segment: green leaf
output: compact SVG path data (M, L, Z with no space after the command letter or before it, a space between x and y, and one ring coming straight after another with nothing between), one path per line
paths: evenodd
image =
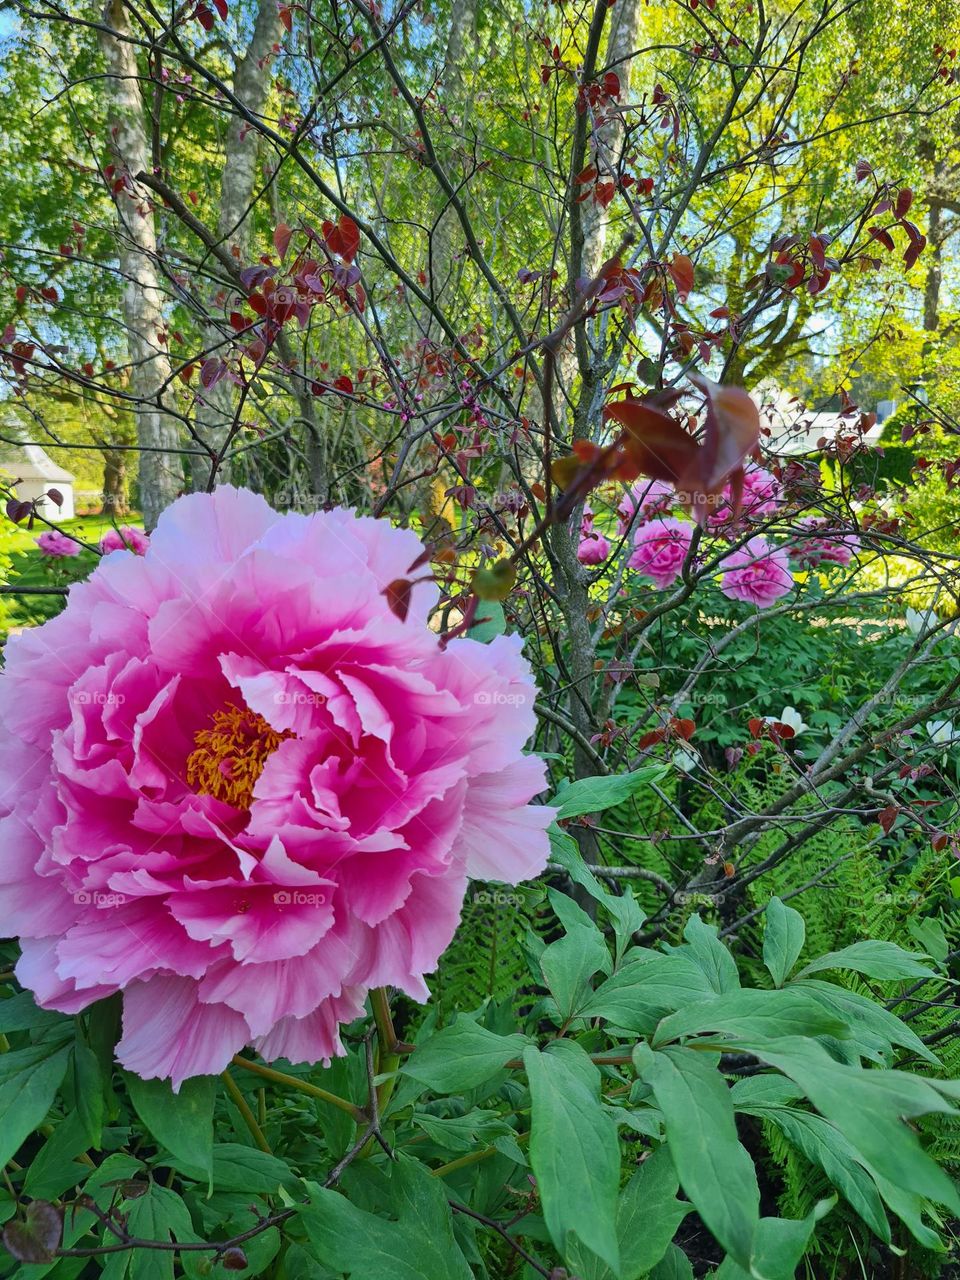
M621 1280L635 1280L651 1271L663 1258L680 1223L693 1207L677 1198L678 1180L667 1150L662 1146L651 1158L647 1159L633 1175L620 1195L617 1208L616 1231L621 1257ZM568 1258L581 1280L613 1280L615 1273L593 1254L576 1244L568 1249Z
M15 1031L24 1031L51 1027L59 1022L69 1026L69 1019L61 1013L45 1010L38 1007L29 991L23 991L7 999L0 1000L0 1033L4 1034Z
M748 1271L759 1217L759 1192L754 1164L739 1141L729 1089L710 1056L690 1049L672 1048L651 1054L641 1068L641 1078L652 1087L658 1105L664 1113L667 1144L683 1190L720 1244Z
M807 964L797 975L802 978L812 973L830 969L848 969L876 979L938 977L937 972L921 962L914 953L908 952L891 942L877 941L863 941L824 955Z
M400 1157L390 1170L391 1211L397 1216L394 1222L358 1208L339 1193L309 1183L310 1203L299 1210L315 1257L322 1264L360 1280L472 1280L472 1273L454 1238L451 1215L442 1181L432 1177L419 1163Z
M805 922L801 914L783 903L779 897L772 897L765 910L765 927L763 943L763 960L777 987L782 987L800 954L805 940Z
M548 945L540 956L541 969L546 983L557 1004L560 1016L564 1024L574 1019L592 994L589 981L603 966L609 966L609 953L603 936L591 921L589 927L575 927L558 940Z
M860 1162L856 1151L845 1136L832 1124L819 1115L787 1106L773 1105L738 1105L737 1109L772 1122L807 1159L822 1169L832 1184L843 1196L872 1231L886 1243L890 1243L890 1228L876 1184Z
M846 1023L830 1012L810 994L789 988L781 990L748 989L735 991L682 1009L663 1019L657 1027L652 1041L655 1046L686 1036L708 1032L756 1041L763 1039L776 1039L789 1035L830 1035L841 1038L847 1034Z
M506 630L506 620L503 608L498 600L488 600L481 603L477 609L477 614L480 620L472 625L466 633L468 638L483 643L488 643L497 636L503 634Z
M213 1172L213 1110L218 1080L213 1076L195 1077L184 1081L179 1092L174 1094L168 1080L144 1080L130 1073L124 1073L129 1095L139 1117L155 1139L173 1155L200 1170L211 1180Z
M295 1192L300 1186L300 1180L285 1162L277 1157L241 1143L214 1144L212 1151L213 1181L218 1191L250 1192L265 1195L275 1195L280 1187ZM189 1162L177 1159L176 1167L198 1181L207 1180L207 1173Z
M562 1042L542 1052L531 1046L523 1052L532 1100L530 1159L540 1195L544 1219L553 1242L564 1260L568 1262L568 1245L576 1249L578 1241L604 1261L616 1277L620 1275L620 1261L616 1230L616 1217L620 1162L616 1124L600 1102L600 1075L584 1051L571 1042Z
M91 1048L79 1038L79 1033L73 1047L72 1068L72 1081L77 1112L90 1146L96 1148L100 1145L104 1111L104 1093L99 1060Z
M596 900L612 919L616 941L616 959L618 964L636 932L642 927L645 915L630 885L625 885L623 894L617 895L608 892L596 877L587 868L575 840L570 835L553 824L548 830L551 850L551 859L563 866L574 882L582 887Z
M668 771L666 766L650 765L626 774L590 777L571 782L561 786L557 793L549 803L557 807L557 818L562 820L611 808L629 799L651 783L660 781Z
M811 992L828 1009L834 1011L848 1024L851 1040L860 1054L876 1061L883 1061L892 1055L892 1046L897 1045L935 1065L940 1065L937 1057L909 1027L882 1005L858 993L816 978L790 982L790 987Z
M861 1163L872 1173L882 1192L881 1177L907 1192L919 1194L960 1214L960 1195L948 1175L924 1152L913 1132L902 1119L935 1112L957 1113L926 1080L902 1072L859 1068L836 1062L819 1043L794 1037L770 1044L749 1046L758 1056L796 1081L816 1108L844 1134L856 1150Z
M581 1011L584 1017L602 1017L625 1029L646 1033L651 1032L661 1017L688 1004L716 997L716 993L703 969L686 956L678 953L667 954L651 951L638 951L629 955L622 967L596 989Z
M720 941L716 926L705 923L698 915L692 915L685 926L684 937L688 945L681 949L681 954L688 954L695 964L702 969L713 990L719 994L739 990L740 982L736 962L727 947Z
M668 1248L663 1258L651 1272L650 1280L694 1280L692 1266L688 1258L678 1246L671 1244Z
M85 1151L88 1145L85 1131L78 1114L74 1112L58 1123L49 1137L29 1164L22 1190L32 1199L55 1199L65 1191L83 1181L90 1168L74 1159Z
M0 1055L0 1167L13 1156L30 1133L45 1120L66 1070L70 1047L56 1044L52 1046L37 1046Z
M152 1182L146 1193L129 1202L127 1224L130 1234L145 1239L160 1241L196 1242L197 1238L188 1210L181 1197L171 1190ZM129 1274L132 1280L173 1280L175 1255L172 1250L133 1250L130 1259Z
M415 1050L402 1068L403 1072L439 1092L464 1091L478 1086L501 1070L509 1060L520 1057L529 1039L519 1034L504 1036L495 1034L461 1014L452 1024L433 1035Z
M479 1146L492 1144L495 1138L506 1136L516 1136L514 1131L501 1118L498 1113L488 1110L474 1109L461 1116L439 1117L418 1110L411 1119L436 1145L453 1152L466 1152L474 1150Z
M716 1280L748 1280L752 1277L762 1277L766 1280L793 1280L817 1221L830 1211L836 1202L836 1197L817 1202L810 1214L802 1220L766 1217L760 1220L757 1228L755 1255L750 1269L743 1268L731 1257L727 1257L715 1273Z

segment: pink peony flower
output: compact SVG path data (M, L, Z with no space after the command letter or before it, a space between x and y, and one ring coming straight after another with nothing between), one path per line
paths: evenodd
M72 588L63 614L10 640L0 687L0 922L22 944L17 976L44 1007L74 1012L120 989L124 1006L119 1061L140 1076L183 1078L219 1072L248 1043L266 1057L313 1063L343 1052L338 1027L360 1015L368 988L389 984L422 1001L429 995L424 980L454 935L468 876L516 883L544 869L552 809L527 805L545 784L544 762L521 751L534 729L534 688L518 636L499 636L489 645L458 638L443 651L426 621L438 593L431 583L416 584L405 622L392 614L383 591L422 554L415 534L348 511L279 515L255 494L227 487L177 500L162 516L143 559L106 555L88 580Z
M755 464L744 470L740 512L740 518L757 519L774 513L779 507L782 488L779 481L771 473ZM713 531L731 522L734 515L733 494L729 483L723 490L720 505L708 516L707 525Z
M671 517L661 517L644 524L635 532L634 550L628 562L629 566L651 578L658 589L663 589L671 585L679 576L689 550L693 533L693 526Z
M799 521L799 527L804 531L802 537L789 547L789 556L801 567L810 569L831 564L847 567L860 549L860 542L855 534L831 529L827 520L820 517L807 517Z
M78 555L82 549L80 544L57 530L44 530L35 540L37 546L44 555L53 558L66 558Z
M581 564L595 566L603 563L610 557L611 547L607 537L592 529L582 533L578 547L577 556Z
M144 556L151 540L143 530L130 526L123 526L119 529L110 529L101 537L100 548L104 554L117 550L130 549L135 555Z
M640 508L637 523L642 523L652 518L657 514L665 513L676 500L676 494L673 486L665 482L641 478L621 500L617 507L618 515L617 535L621 537L625 534L638 507Z
M793 588L793 579L789 571L787 551L773 547L763 536L754 536L742 547L731 553L722 563L721 591L729 598L751 603L760 608L769 607Z

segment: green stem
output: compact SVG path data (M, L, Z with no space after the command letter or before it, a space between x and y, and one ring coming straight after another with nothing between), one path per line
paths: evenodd
M470 1153L430 1171L432 1177L441 1177L460 1169L482 1161L498 1153L498 1149L494 1147L488 1147L478 1151ZM516 1135L517 1145L522 1145L529 1140L529 1133Z
M377 1087L378 1115L382 1118L395 1086L396 1074L400 1061L400 1056L398 1052L399 1042L394 1028L387 989L382 987L370 990L371 1005L377 1029L378 1047L376 1072L378 1076L389 1074L389 1078L382 1081Z
M257 1145L262 1151L268 1154L272 1154L271 1149L250 1107L236 1083L228 1071L224 1071L221 1076L227 1091L240 1113Z
M232 1060L233 1065L253 1072L275 1083L285 1085L309 1096L331 1104L350 1115L359 1124L368 1124L368 1119L362 1109L349 1101L320 1087L298 1078L275 1070L237 1055Z

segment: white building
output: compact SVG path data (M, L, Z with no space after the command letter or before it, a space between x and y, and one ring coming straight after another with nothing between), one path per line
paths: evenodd
M41 446L34 444L0 444L0 469L12 478L12 486L17 497L25 501L40 499L37 510L47 521L56 522L72 519L75 515L74 496L74 475L54 462ZM45 495L50 488L58 490L63 499L60 508Z
M855 434L858 425L859 414L843 418L838 412L808 411L801 403L778 388L772 392L768 387L755 393L762 404L761 421L770 434L763 437L761 442L765 451L777 456L802 456L818 452L822 447L819 442L825 441L831 444L838 434ZM868 446L878 446L886 413L878 414L877 421L862 437L863 443Z

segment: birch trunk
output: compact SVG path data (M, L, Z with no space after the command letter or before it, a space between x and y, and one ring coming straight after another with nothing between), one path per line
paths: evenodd
M257 176L258 133L234 114L227 133L222 174L217 235L241 266L248 257L251 225L250 208ZM266 104L270 87L268 65L274 45L280 37L280 23L276 0L261 0L250 42L234 73L233 92L252 114L261 115ZM206 392L198 406L196 423L203 441L218 452L222 449L234 424L236 391L231 381L222 380ZM223 327L211 322L205 327L203 337L204 350L217 350L224 340ZM204 489L208 486L212 463L198 458L193 469L193 488ZM217 472L218 479L226 481L229 477L222 466Z
M165 330L153 206L149 192L131 177L152 168L135 45L129 40L130 26L122 0L108 0L104 15L105 23L117 36L104 32L101 37L109 78L106 83L112 96L110 134L118 172L128 176L128 183L114 196L119 220L118 257L124 285L122 306L131 370L131 388L136 400L135 412L139 458L140 503L146 529L153 529L162 510L182 492L183 480L178 423L164 407L171 395L171 363L160 336Z

